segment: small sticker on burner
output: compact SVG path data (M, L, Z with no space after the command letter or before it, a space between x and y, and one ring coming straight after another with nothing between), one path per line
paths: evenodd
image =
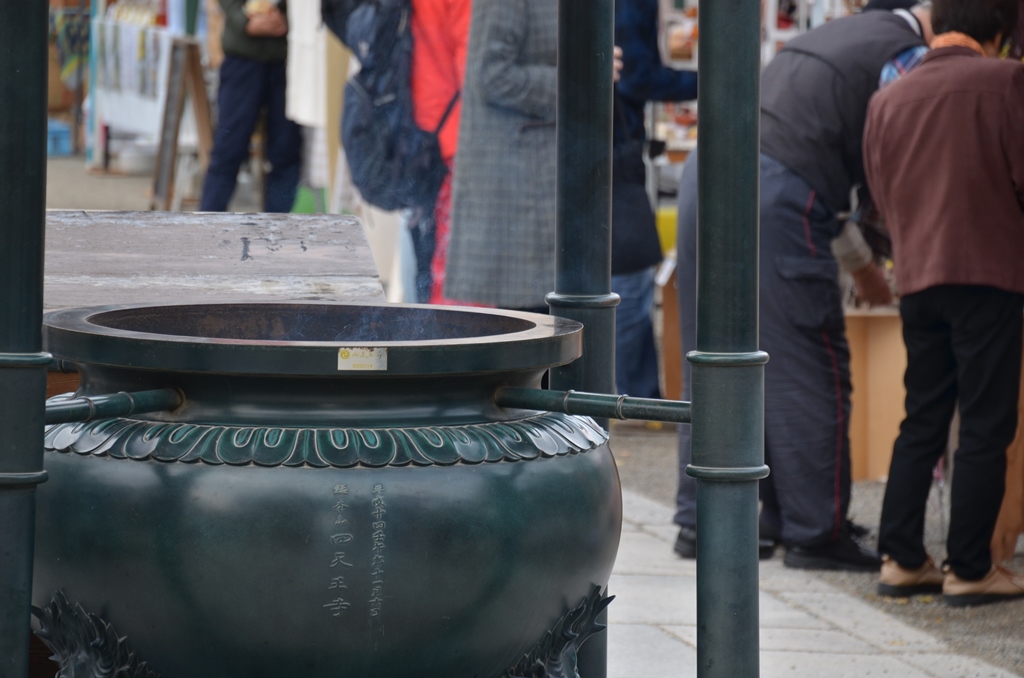
M338 353L338 370L361 371L387 371L387 348L339 348Z

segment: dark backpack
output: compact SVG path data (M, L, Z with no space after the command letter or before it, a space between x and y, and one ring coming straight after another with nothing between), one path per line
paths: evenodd
M411 76L412 38L410 26L411 0L320 0L323 22L359 58L361 69L345 86L342 122L342 139L353 182L366 202L386 210L421 207L432 208L447 171L441 155L437 136L458 99L458 93L450 103L436 130L427 132L416 125L413 115L410 80Z

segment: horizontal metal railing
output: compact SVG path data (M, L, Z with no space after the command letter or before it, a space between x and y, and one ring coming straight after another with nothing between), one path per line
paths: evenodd
M168 388L127 393L123 392L106 395L73 397L63 400L52 400L46 404L45 421L47 425L76 422L86 422L96 419L129 416L135 414L174 410L181 406L184 401L184 395L178 389Z
M496 392L495 401L500 407L541 410L612 419L634 419L678 423L691 423L691 404L687 402L579 392L573 391L555 391L538 389L503 387Z

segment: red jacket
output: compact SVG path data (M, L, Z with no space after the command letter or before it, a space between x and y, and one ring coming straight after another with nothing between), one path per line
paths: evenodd
M412 13L411 24L413 40L411 91L416 124L422 129L432 131L436 129L455 94L461 91L465 71L466 55L469 32L471 0L412 0ZM461 101L460 97L441 130L439 137L442 157L449 162L454 158L457 147Z

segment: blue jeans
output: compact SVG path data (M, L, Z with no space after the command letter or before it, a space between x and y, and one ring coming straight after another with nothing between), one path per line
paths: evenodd
M290 212L295 200L299 180L302 142L300 126L285 117L286 66L284 62L266 63L228 55L221 66L218 96L219 113L210 163L204 182L200 207L201 211L225 211L234 191L240 166L249 156L251 138L261 110L266 110L265 154L272 168L264 180L264 212Z
M622 298L616 310L616 325L615 368L618 393L636 397L660 398L658 362L651 319L654 287L654 269L650 268L634 273L611 276L611 290Z

